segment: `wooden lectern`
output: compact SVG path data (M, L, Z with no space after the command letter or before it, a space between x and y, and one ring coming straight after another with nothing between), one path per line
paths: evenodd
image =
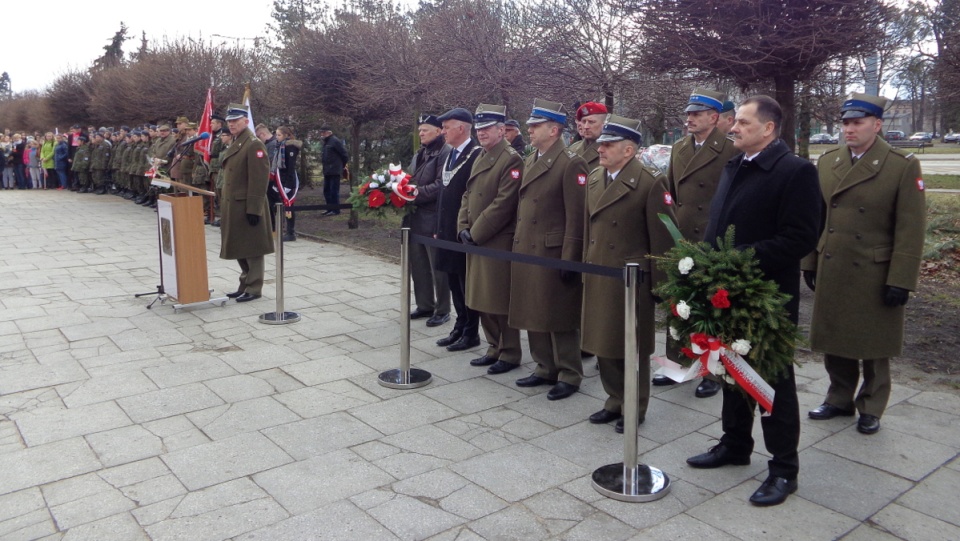
M225 304L227 297L211 299L209 286L203 212L204 198L186 193L159 194L157 204L161 281L159 298L162 305L168 299L175 299L174 310L178 311L184 305L207 302ZM155 179L151 183L161 187L173 187L201 195L213 196L214 193L167 179Z

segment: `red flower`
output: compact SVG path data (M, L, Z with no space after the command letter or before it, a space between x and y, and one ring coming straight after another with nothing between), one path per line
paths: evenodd
M678 313L676 304L672 304L671 307L671 312L673 316L678 317L679 317L679 313Z
M706 334L702 333L695 333L691 335L691 343L696 345L705 350L709 349L709 338Z
M711 299L711 302L714 307L721 309L729 308L731 304L728 298L728 292L724 289L719 289L716 293Z
M371 183L367 182L362 185L359 189L359 194L364 196L367 192Z
M684 347L680 349L682 353L692 359L696 359L699 357L689 348Z
M368 206L371 208L378 208L386 203L386 197L382 192L378 190L374 190L369 194L368 199Z
M402 208L406 203L406 201L394 193L390 193L390 201L393 206L397 208Z

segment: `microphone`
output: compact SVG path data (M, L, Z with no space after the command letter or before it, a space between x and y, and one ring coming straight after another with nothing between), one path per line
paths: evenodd
M208 132L202 132L202 133L179 144L180 148L181 147L187 146L199 141L209 139L211 134Z

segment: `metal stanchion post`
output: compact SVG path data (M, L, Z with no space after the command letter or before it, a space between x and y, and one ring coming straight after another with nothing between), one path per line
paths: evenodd
M638 416L639 355L636 337L638 284L640 274L639 263L628 263L625 269L626 294L625 300L625 386L623 410L624 418L624 462L602 466L592 473L592 486L605 497L627 502L647 502L657 500L667 495L670 489L670 478L659 469L639 463L637 454Z
M259 318L260 322L265 324L278 325L299 322L302 317L296 312L292 312L284 311L283 274L283 248L282 233L283 217L284 213L283 208L283 203L278 202L276 205L275 224L274 222L275 231L276 281L276 311L262 314Z
M379 374L378 379L381 386L398 389L411 389L421 387L430 383L432 379L430 372L420 369L410 369L410 291L409 254L410 228L401 228L401 303L399 320L400 324L400 368L388 370Z

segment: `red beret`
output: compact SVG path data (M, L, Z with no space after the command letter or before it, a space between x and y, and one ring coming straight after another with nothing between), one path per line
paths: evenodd
M579 121L585 116L597 114L607 114L608 111L605 105L597 102L588 102L583 104L577 109L576 116L576 120Z

